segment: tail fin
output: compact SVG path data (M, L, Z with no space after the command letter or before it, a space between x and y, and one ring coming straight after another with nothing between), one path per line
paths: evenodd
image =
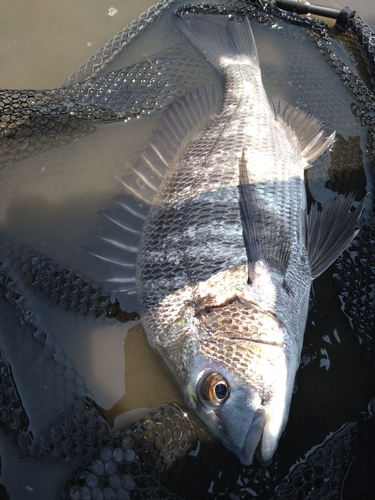
M256 45L248 17L241 22L228 21L226 26L203 19L195 15L187 14L183 16L177 16L174 18L177 25L185 35L207 58L216 68L220 68L223 59L232 59L236 60L239 56L246 57L258 65L258 58Z

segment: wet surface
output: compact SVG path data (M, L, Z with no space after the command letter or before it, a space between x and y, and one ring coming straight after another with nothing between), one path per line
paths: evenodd
M93 209L104 209L111 205L110 199L122 191L117 179L144 146L157 120L157 116L126 123L96 124L96 132L68 145L22 161L1 172L1 229L13 235L20 241L78 272L93 279L102 279L109 271L78 249L90 241L90 231L100 231L105 222ZM306 334L301 368L298 373L289 422L275 459L276 467L286 472L295 460L343 424L356 420L360 412L365 410L374 393L373 378L364 365L347 318L343 315L331 271L316 279ZM21 1L2 2L0 9L2 40L0 44L1 88L51 88L58 85L97 49L152 2L123 2L127 6L87 2L56 3L52 12L49 2L40 2L31 10ZM63 311L51 311L48 307L43 310L43 321L63 345L65 351L85 380L110 425L124 426L153 407L174 399L181 401L178 391L157 357L148 346L140 327L135 327L125 339L125 331L121 323L67 318ZM358 193L371 183L369 164L362 158L366 146L364 130L351 112L354 103L343 86L339 89L328 68L322 71L318 92L314 83L289 92L298 105L302 101L326 123L327 131L337 129L337 123L341 123L339 131L345 142L356 144L349 149L356 156L350 163L360 175L349 173L346 181L337 173L340 163L340 151L330 167L337 170L335 175L327 172L332 160L329 156L309 172L309 188L312 196L322 202L334 191L345 191L355 180ZM276 30L266 34L263 25L257 28L259 39L268 43L258 43L269 93L277 94L279 88L287 88L290 75L296 80L303 69L295 69L281 48L277 54L267 47L275 47ZM52 476L48 499L53 497L57 485L70 469L64 466L44 463L35 459L27 459L28 463L20 472L19 484L9 488L34 488L33 498L41 498L33 482L33 477ZM3 476L9 477L12 466L17 468L17 452L8 437L1 437ZM314 50L309 53L310 68L320 68L320 54L315 56ZM242 484L238 489L238 499L252 492ZM367 3L357 10L366 21ZM337 106L337 115L332 114L333 100L344 105ZM216 484L217 491L223 487L219 477ZM116 421L124 411L132 413ZM321 87L326 88L326 98L321 95ZM307 44L301 44L300 58ZM267 475L266 469L258 475ZM16 492L11 498L18 499Z

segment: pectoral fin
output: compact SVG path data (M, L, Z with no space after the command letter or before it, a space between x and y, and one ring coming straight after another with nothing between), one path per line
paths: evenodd
M254 271L254 266L256 262L262 260L285 276L289 264L291 244L288 237L289 231L286 225L283 221L277 220L269 210L262 208L263 201L258 188L255 184L250 183L247 168L244 149L239 162L239 203L245 249L247 254L248 262L249 283L252 283L255 278Z
M359 230L355 229L356 224L362 212L365 199L350 213L350 209L355 198L355 193L350 193L346 195L340 195L324 204L321 211L318 210L318 204L314 203L307 217L306 247L308 252L311 268L312 279L314 279L324 272L348 246L357 234Z

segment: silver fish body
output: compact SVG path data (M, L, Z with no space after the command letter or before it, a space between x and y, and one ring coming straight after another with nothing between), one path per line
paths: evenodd
M321 124L282 101L271 106L263 87L255 43L248 19L241 23L229 22L224 26L191 16L177 19L178 26L223 75L225 84L224 98L219 112L197 133L190 134L168 162L162 150L168 140L173 150L173 141L203 109L207 100L215 101L215 95L205 89L194 92L166 113L169 124L159 135L159 145L151 144L156 162L167 164L164 173L148 160L149 173L141 176L143 188L153 190L151 207L144 226L137 258L137 291L141 307L142 321L150 342L161 354L185 395L186 403L244 464L250 464L257 449L265 462L272 457L286 423L302 346L312 279L326 268L348 244L355 235L354 227L362 207L349 214L352 198L340 197L322 212L315 211L311 225L307 216L304 171L332 142L334 134L326 139L322 134ZM319 247L322 240L328 240L331 236L339 242L338 247L322 256ZM333 221L337 218L345 222L336 232ZM137 195L137 187L128 189Z

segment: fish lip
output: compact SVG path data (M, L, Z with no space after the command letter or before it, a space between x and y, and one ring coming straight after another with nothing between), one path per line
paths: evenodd
M260 442L262 437L266 421L265 410L262 406L255 413L252 422L248 431L241 451L239 455L239 459L243 465L251 465L253 462L253 457Z

